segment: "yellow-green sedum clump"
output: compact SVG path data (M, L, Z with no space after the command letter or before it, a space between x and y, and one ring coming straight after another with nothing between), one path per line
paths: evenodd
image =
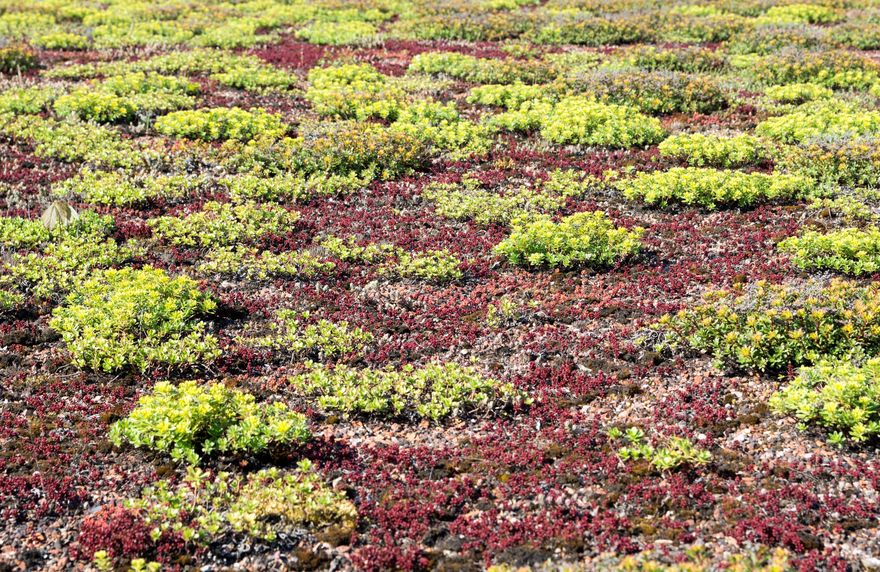
M698 167L715 167L734 168L754 164L769 157L765 147L760 140L753 136L746 134L731 136L709 135L696 133L671 136L660 143L658 149L663 156L684 160L691 166Z
M154 126L157 132L168 137L203 140L208 141L227 140L248 141L257 137L283 136L288 129L278 114L268 113L261 108L246 110L236 107L177 111L161 116L155 121Z
M543 120L541 124L541 136L551 142L562 144L573 144L619 148L648 145L658 142L664 138L665 132L659 120L643 114L631 107L621 105L600 103L589 98L579 96L562 99Z
M781 371L790 366L810 365L827 358L841 358L856 352L873 354L880 350L880 284L863 286L854 282L838 279L825 286L815 282L795 286L773 285L761 281L746 289L709 291L704 297L704 303L661 318L654 328L663 335L656 349L693 349L713 356L719 366L730 366L759 371Z
M196 246L215 247L232 245L244 241L254 241L268 234L284 234L292 230L294 224L299 218L299 213L287 210L277 205L267 205L251 202L240 204L207 202L201 210L182 217L164 216L148 220L149 224L157 235L175 245L192 247Z
M243 246L236 247L219 247L210 249L205 255L204 259L196 268L200 274L208 276L218 275L253 280L266 280L272 278L290 278L294 277L307 278L331 272L336 266L331 262L323 261L307 251L291 251L276 253Z
M223 472L212 475L196 467L188 467L186 477L178 484L163 480L145 489L140 498L128 501L127 506L143 514L154 535L159 536L165 531L177 532L185 540L204 546L218 537L231 532L242 533L257 539L272 542L281 534L291 534L305 529L317 533L330 530L340 536L354 532L358 517L356 507L339 491L333 490L324 483L310 461L304 459L290 472L275 468L263 469L245 476Z
M880 229L873 227L863 229L851 228L825 233L808 231L799 236L789 238L779 243L778 248L783 252L790 254L792 263L805 270L828 270L856 276L871 274L880 271Z
M496 408L512 402L529 402L527 398L514 389L512 385L484 377L473 368L451 363L433 363L417 368L409 364L398 370L355 369L340 365L332 369L322 365L309 363L307 371L291 378L291 384L305 395L316 398L317 405L324 410L355 414L393 416L412 415L437 421L448 416Z
M639 199L647 204L664 207L674 204L689 206L700 206L711 211L723 207L751 207L764 202L805 198L811 194L815 185L812 179L801 175L785 174L744 173L739 171L692 167L684 168L673 168L663 172L641 173L631 179L622 179L615 184L627 199Z
M217 357L220 353L216 337L206 333L206 325L197 317L212 313L217 306L210 296L201 291L195 281L185 276L172 278L162 270L146 267L140 270L129 268L97 272L68 295L64 305L54 310L50 326L60 334L77 365L109 372L130 366L142 371L157 365L171 366L196 363Z
M643 229L639 228L627 229L623 227L616 227L603 211L577 213L564 218L557 223L547 216L536 216L513 219L511 234L494 248L494 252L506 258L511 264L538 268L543 267L553 267L570 268L579 266L600 267L610 266L639 251Z
M265 335L259 336L244 337L239 340L242 344L253 347L265 348L300 356L308 356L320 359L337 357L360 351L373 340L372 334L359 328L350 326L347 321L333 322L322 318L312 323L305 322L310 318L309 312L298 312L294 310L284 309L277 312L275 319L269 325L269 330Z
M151 393L142 396L134 410L125 418L113 424L110 430L110 439L117 446L127 443L135 447L169 453L174 460L196 464L205 456L214 454L259 453L271 445L281 445L306 441L310 436L305 417L279 402L260 404L251 394L228 387L221 383L201 385L195 381L185 381L177 385L164 381L156 384Z
M821 100L804 104L783 115L766 119L756 126L755 134L783 143L803 143L818 137L857 136L874 135L880 133L880 111L862 109L855 105L834 100L823 101Z
M840 444L848 440L860 443L880 436L880 357L867 360L862 366L846 361L829 361L801 369L798 376L787 386L772 396L770 402L771 407L778 412L795 416L804 426L817 425L831 431L829 441Z

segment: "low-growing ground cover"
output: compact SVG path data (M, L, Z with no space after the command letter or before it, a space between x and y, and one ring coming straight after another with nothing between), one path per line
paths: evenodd
M0 1L0 570L486 570L757 571L880 570L880 153L880 9L869 0L680 2L573 0L155 2L60 0Z

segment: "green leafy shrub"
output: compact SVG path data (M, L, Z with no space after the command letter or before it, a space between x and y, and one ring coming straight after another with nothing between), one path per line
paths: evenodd
M261 63L246 60L226 68L221 72L210 74L211 79L223 85L252 92L262 92L285 91L292 87L296 81L296 76L284 70Z
M96 271L121 264L134 257L136 251L131 245L119 245L115 240L108 238L102 233L83 233L81 234L65 234L53 242L48 243L40 253L14 254L3 267L10 281L18 285L19 289L38 299L50 299L73 290L89 278Z
M795 50L765 56L758 59L749 67L749 71L756 80L765 84L774 85L797 83L815 83L834 89L866 89L880 81L880 64L864 56L848 51L805 51Z
M783 166L789 171L806 175L825 185L834 187L838 186L875 188L880 187L880 141L875 134L871 136L854 138L849 136L827 137L812 139L797 146L788 146L779 156L777 163Z
M184 479L176 485L164 479L145 489L140 498L129 501L126 506L139 512L152 527L151 535L157 537L166 531L177 533L185 540L203 546L231 532L240 533L271 543L282 533L292 535L308 526L318 533L330 529L342 537L353 534L357 521L356 507L347 500L344 493L331 489L324 484L310 462L304 459L298 462L295 471L283 472L276 468L263 469L245 476L222 472L212 476L191 465Z
M711 77L670 71L611 70L601 70L584 74L577 74L565 81L572 92L588 94L604 102L632 106L645 113L654 114L667 114L677 112L698 113L709 113L727 107L728 99L724 89Z
M787 386L772 396L770 400L771 407L778 412L795 416L803 425L817 425L831 431L829 438L833 443L841 444L847 440L859 443L876 438L880 433L880 357L867 360L863 365L857 365L849 361L825 361L814 366L801 369L798 376Z
M306 395L316 397L318 406L325 410L338 411L351 414L398 416L410 414L436 421L449 416L480 410L486 410L507 402L525 400L511 385L483 377L474 369L453 363L441 364L432 363L419 368L407 364L400 371L363 369L359 370L340 365L332 369L316 364L308 364L307 371L291 378L291 384Z
M401 253L392 270L401 277L432 282L447 282L461 279L463 274L460 268L461 261L454 255L446 250L431 251L411 253L407 252Z
M89 45L89 41L87 37L78 34L62 31L58 31L40 35L32 40L32 44L43 49L54 50L81 50L86 49Z
M618 450L618 457L624 461L631 461L643 459L649 461L658 471L668 471L687 466L701 466L709 463L712 457L710 452L695 446L688 438L670 437L663 447L655 447L645 442L645 433L637 427L630 427L625 432L616 427L609 430L609 437L615 440L625 438L628 445L621 446Z
M88 203L118 206L131 206L142 205L157 199L173 200L182 198L197 189L202 182L199 178L188 177L184 175L167 175L139 177L131 177L117 171L96 171L86 168L73 178L64 181L53 188L53 193L60 196L76 196Z
M0 217L0 245L15 249L27 248L32 249L50 241L70 237L84 236L89 238L107 235L112 229L114 224L113 217L108 215L99 215L90 211L83 211L71 224L47 225L41 220L28 219L21 217Z
M155 129L164 136L210 141L231 139L245 141L261 136L283 136L287 129L279 115L268 113L259 108L248 111L237 107L228 108L221 107L209 109L191 110L173 112L158 118L154 124Z
M318 21L312 23L305 27L301 28L294 33L296 37L317 45L353 45L364 46L378 43L382 41L382 37L377 33L377 29L372 23L361 21L348 21L340 22Z
M842 14L833 8L826 6L807 4L791 4L780 6L771 6L758 20L775 24L784 23L826 24L841 20Z
M277 140L272 138L253 141L245 147L233 147L229 158L224 163L236 173L259 173L265 176L272 176L292 172L300 173L304 175L323 174L366 176L370 174L381 179L389 179L411 172L426 161L429 148L424 140L411 134L374 124L355 122L343 122L300 126L300 137Z
M592 46L613 45L618 45L652 41L656 36L656 23L648 17L641 18L605 17L590 15L584 15L557 19L547 23L535 32L533 40L538 43L547 44L576 44Z
M345 239L331 235L318 239L317 244L332 256L344 262L357 262L371 264L388 260L396 256L400 250L392 245L371 243L360 245L352 236Z
M351 328L347 321L333 322L323 319L310 323L304 323L310 318L310 314L286 309L278 311L274 319L269 325L269 331L265 335L240 338L240 342L248 346L272 349L296 355L303 355L322 359L340 356L361 350L373 340L373 335L357 327Z
M639 251L643 229L635 228L631 230L615 226L603 211L577 213L564 218L556 224L548 216L537 216L512 220L512 233L494 248L495 254L505 257L511 264L535 267L557 267L568 268L584 265L594 267L609 266Z
M726 65L725 57L719 51L697 46L690 46L683 48L664 49L651 46L640 46L626 51L622 59L628 65L648 70L664 70L682 72L701 73L716 72L722 70Z
M196 267L199 273L205 275L221 275L253 280L266 280L270 278L290 278L294 277L309 278L332 271L336 267L333 263L323 261L308 252L289 252L275 253L268 251L258 251L258 249L239 246L235 248L223 247L213 248L206 253L204 260Z
M258 404L252 394L229 388L220 382L202 385L195 381L185 381L176 386L169 382L158 382L150 393L142 396L134 410L125 418L113 424L110 430L110 439L117 446L127 443L139 448L169 453L174 460L197 464L203 456L219 453L259 453L275 443L280 445L305 441L310 437L305 416L289 410L284 403Z
M705 43L724 42L749 28L752 23L749 19L733 14L723 12L715 14L693 14L681 13L665 20L660 37L664 42L689 43Z
M731 168L754 164L768 158L766 149L759 139L747 134L742 134L731 136L709 135L696 133L675 135L666 139L659 144L658 149L661 155L678 159L686 160L689 165L700 167L709 166Z
M313 68L308 75L310 86L305 95L315 111L321 115L350 119L365 120L371 118L379 118L389 120L395 120L405 98L404 91L389 84L384 76L369 64L344 64L322 68Z
M403 132L428 142L433 148L442 150L447 157L460 159L487 153L492 145L491 130L484 125L466 120L460 116L453 103L442 104L431 100L415 102L403 109L392 129Z
M103 123L110 123L130 120L134 117L137 109L133 103L126 98L110 93L82 89L59 97L55 102L54 109L61 116L76 116L82 119Z
M0 113L6 112L14 114L24 115L29 114L38 114L47 109L55 99L56 95L56 89L40 87L27 87L25 88L16 88L4 90L0 95Z
M33 142L36 156L55 158L65 162L81 162L108 167L119 167L130 168L143 164L149 159L157 158L156 152L144 148L129 140L123 140L118 131L109 127L73 120L57 121L32 115L0 117L0 131L14 138Z
M268 234L283 234L290 231L295 222L299 219L299 214L276 205L261 205L257 203L246 203L240 204L209 202L204 205L203 210L181 217L165 216L151 219L147 222L159 236L175 245L186 246L217 246L232 245L244 240L254 241Z
M841 47L853 48L859 50L875 50L880 48L880 24L874 22L858 21L860 22L845 23L834 27L830 32L830 36L833 41Z
M542 124L541 135L549 141L562 144L576 144L624 148L651 144L659 141L666 135L658 119L646 116L629 107L618 105L600 103L585 97L568 97L559 102Z
M39 62L35 52L27 48L18 46L6 46L0 48L0 73L9 74L20 74L36 67Z
M704 303L674 315L665 315L654 328L665 334L659 348L689 348L711 354L719 364L761 371L780 371L789 366L811 365L827 358L845 357L855 351L862 351L870 355L880 350L880 287L876 284L864 286L846 280L835 280L825 287L815 282L797 286L771 285L761 281L746 289L709 291Z
M778 248L783 252L790 254L792 263L805 270L828 270L858 276L880 272L880 229L872 227L862 230L854 228L849 228L827 233L808 231L799 236L789 238L779 243Z
M503 85L499 84L491 84L474 87L470 91L466 100L470 103L474 103L501 107L509 109L519 109L522 104L528 101L547 99L554 99L554 95L548 86L540 85L512 84Z
M616 186L627 199L638 199L650 205L666 206L676 203L688 206L699 206L711 210L727 206L750 207L762 202L803 198L809 196L815 187L813 181L805 176L786 174L745 173L738 171L688 167L684 168L673 168L663 172L640 173L633 178L617 181Z
M538 60L525 60L480 58L456 52L430 52L416 55L410 63L409 70L429 74L445 75L473 83L488 84L541 83L551 79L553 75L550 65Z
M784 143L802 143L811 139L820 137L859 136L880 133L880 112L872 110L863 110L854 105L830 100L807 103L782 116L767 118L756 126L755 133Z
M772 100L780 103L793 104L800 104L816 100L832 98L834 92L827 87L813 83L793 83L791 84L771 86L765 89L764 94Z
M197 319L199 315L211 313L215 307L214 301L200 290L193 280L184 276L172 278L160 270L146 267L142 270L126 269L100 271L77 287L67 298L64 305L54 310L50 326L60 333L77 365L105 371L114 371L130 365L143 371L155 364L175 365L193 363L219 355L216 338L205 333L205 324Z
M368 186L374 175L370 170L364 173L329 174L319 173L307 176L299 174L284 173L270 177L247 174L224 178L219 181L228 191L232 199L239 202L252 201L303 201L318 196L345 196Z
M16 292L9 290L4 287L0 287L0 312L5 312L13 309L24 302L24 296Z

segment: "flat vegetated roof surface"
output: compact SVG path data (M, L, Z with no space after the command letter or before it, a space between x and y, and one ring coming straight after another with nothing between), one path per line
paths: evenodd
M871 570L880 568L880 234L880 6L871 0L714 0L708 3L586 0L339 0L170 1L0 0L0 546L0 570L776 570Z

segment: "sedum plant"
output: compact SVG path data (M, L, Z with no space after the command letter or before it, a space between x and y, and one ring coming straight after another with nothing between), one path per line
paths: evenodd
M761 141L755 137L747 134L741 134L728 137L717 135L709 135L696 133L675 135L666 139L659 144L658 149L661 155L686 161L690 166L699 167L718 167L729 168L740 167L757 163L767 158L767 152Z
M261 336L239 338L240 342L248 346L266 348L295 355L304 355L322 358L336 357L360 351L373 340L372 334L359 328L350 326L348 322L333 322L323 318L311 323L306 322L310 317L309 313L286 309L278 311L274 320L269 324L269 332Z
M863 286L851 281L836 279L826 286L813 282L798 286L774 285L761 281L745 289L711 291L705 294L703 303L671 315L664 316L652 327L663 335L657 350L689 348L712 355L718 364L765 372L783 370L790 365L795 367L813 364L827 358L845 357L855 352L863 352L870 355L880 350L880 285L874 284Z
M391 416L413 415L436 421L449 416L476 410L486 410L506 402L529 402L510 385L483 377L475 369L453 363L434 363L418 368L408 364L398 371L391 370L355 369L340 365L332 369L308 362L306 371L291 378L291 385L305 395L315 397L318 405L321 409L352 414L383 415Z
M110 430L110 439L117 446L127 443L135 447L169 453L174 460L198 464L202 457L216 453L259 453L271 445L304 442L310 437L305 416L288 409L283 403L259 404L251 394L228 387L220 382L202 385L194 381L185 381L177 385L164 381L156 384L151 393L142 396L134 410L125 418L113 424Z
M198 316L211 313L217 306L209 295L202 292L193 280L185 276L172 278L162 270L146 267L139 270L129 268L96 272L68 295L64 305L53 310L50 326L60 334L77 365L109 372L130 366L143 371L156 364L171 365L196 363L219 355L217 340L205 332L205 324L198 320Z
M152 528L151 534L155 539L169 531L179 534L184 540L199 545L207 545L213 540L230 532L240 533L271 543L281 534L292 534L305 529L317 532L332 529L341 534L354 532L358 515L355 507L342 492L336 491L325 485L310 461L303 458L292 471L284 471L274 468L263 469L247 475L239 475L223 472L212 475L194 466L188 466L186 476L177 484L164 480L146 488L138 499L129 500L127 507L138 511Z
M401 253L396 263L393 267L393 272L402 277L431 282L447 282L462 279L463 273L460 267L461 261L453 254L446 250L433 250L435 251L416 252L412 253L406 252Z
M793 264L805 270L828 270L858 276L880 272L880 229L873 227L864 229L848 228L826 233L808 231L799 236L791 237L780 242L778 246L779 250L790 255Z
M666 135L659 120L642 114L633 108L621 105L600 103L589 98L579 96L562 99L541 122L541 136L551 142L562 144L573 144L622 148L648 145L659 142Z
M880 111L872 110L864 110L855 105L834 100L821 100L804 104L783 115L766 119L756 126L755 134L783 143L803 143L815 138L824 137L841 137L864 136L880 134Z
M76 196L88 203L116 206L139 206L158 199L173 200L182 198L196 190L203 181L199 178L182 175L168 175L137 177L128 176L118 171L96 171L86 168L73 178L64 181L53 188L53 194L61 196Z
M563 218L557 224L548 216L540 215L513 219L511 234L493 249L496 254L506 258L511 264L532 267L560 267L565 269L579 266L602 267L612 265L641 250L642 228L627 229L623 227L616 227L603 211L577 213Z
M197 271L204 275L222 275L254 280L266 280L272 278L284 278L297 277L308 278L331 272L336 266L331 262L323 261L308 252L300 252L294 251L275 253L242 246L236 247L219 247L210 249L205 255L204 261L198 264Z
M178 111L161 116L154 122L154 127L160 134L170 137L209 141L224 140L248 141L257 137L283 136L288 129L279 115L268 113L261 108L246 110L236 107L217 107L219 108Z
M684 466L700 466L708 464L711 460L712 456L710 452L693 444L690 439L679 437L672 437L661 447L656 447L645 442L645 433L637 427L630 427L624 431L615 427L608 431L609 437L616 440L623 439L628 443L619 448L617 454L622 461L630 461L644 459L650 462L653 467L660 471L668 471L680 468Z
M778 412L795 416L804 426L816 425L830 431L829 439L832 443L841 444L849 440L859 443L880 437L880 358L872 358L860 366L848 361L824 361L814 366L802 368L796 378L788 385L771 397L770 406Z
M786 174L743 173L739 171L690 167L686 168L673 168L663 172L640 173L633 178L617 181L616 186L627 199L639 199L650 205L666 206L676 203L688 206L700 206L709 210L731 206L750 207L762 202L805 198L811 194L815 186L813 180L802 175Z
M202 210L182 217L164 216L147 221L157 235L173 244L183 246L219 247L232 245L242 241L255 241L268 234L284 234L290 231L300 214L276 205L263 205L253 202L238 204L212 202L205 203Z

